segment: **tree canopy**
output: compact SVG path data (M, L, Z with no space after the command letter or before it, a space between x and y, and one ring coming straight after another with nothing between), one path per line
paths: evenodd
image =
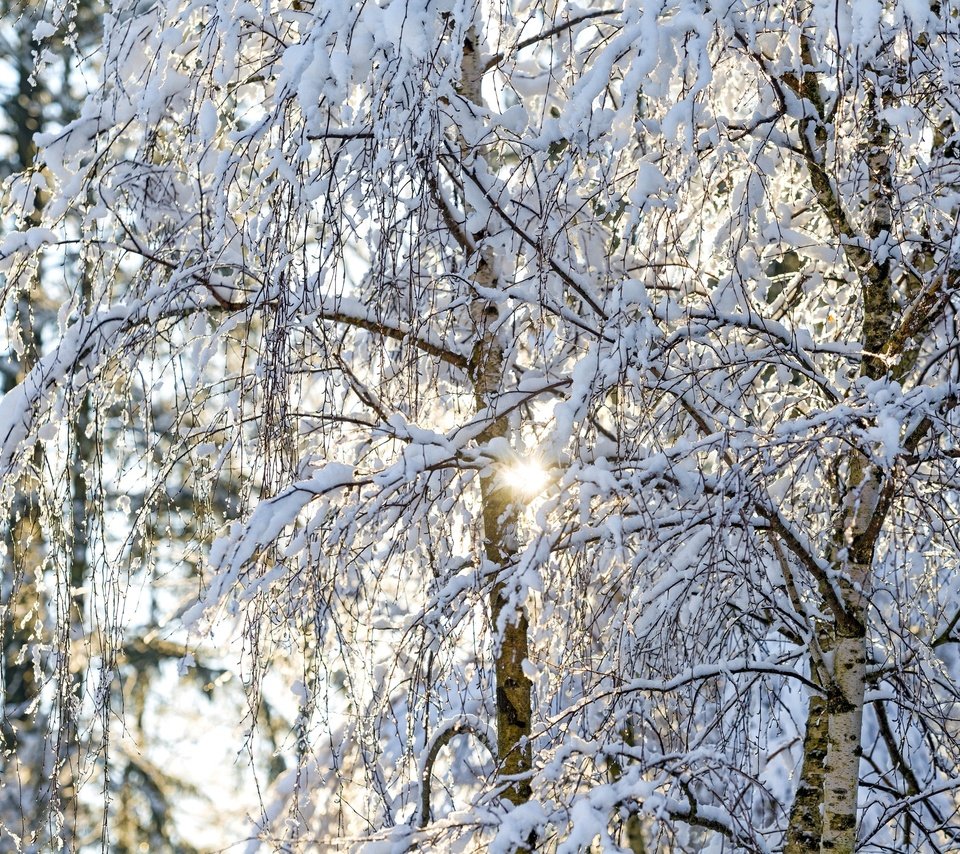
M105 630L97 664L84 670L89 698L114 679L132 589L199 557L200 591L156 600L156 630L191 651L232 625L241 635L252 728L274 692L294 693L284 771L250 754L263 793L260 813L224 839L249 838L249 850L396 850L772 852L954 851L960 842L960 767L957 340L960 9L952 2L598 2L414 0L120 2L104 15L102 47L87 60L99 80L74 117L36 137L37 161L5 182L2 345L10 360L23 350L24 303L39 269L59 268L71 287L37 361L0 400L0 495L10 519L29 484L38 484L64 522L48 532L47 583L69 579L72 507L55 488L82 437L98 448L87 474L102 525L90 533L100 572L82 609ZM175 493L200 522L157 537L157 511ZM34 29L41 64L46 40L71 29L69 12ZM93 413L81 437L70 418L80 398ZM70 631L59 635L59 655L71 654Z

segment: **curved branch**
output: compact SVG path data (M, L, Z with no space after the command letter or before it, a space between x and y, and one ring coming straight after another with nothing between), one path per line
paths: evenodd
M455 737L462 734L468 734L474 736L496 762L497 753L488 729L481 719L474 715L465 714L446 721L439 726L425 747L422 761L419 768L420 796L419 810L414 825L418 829L424 826L429 817L431 793L431 777L434 765L440 751Z

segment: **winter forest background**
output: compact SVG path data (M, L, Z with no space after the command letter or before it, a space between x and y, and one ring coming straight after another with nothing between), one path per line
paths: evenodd
M960 852L960 4L951 0L581 0L53 0L0 4L0 288L0 654L0 851L724 852Z

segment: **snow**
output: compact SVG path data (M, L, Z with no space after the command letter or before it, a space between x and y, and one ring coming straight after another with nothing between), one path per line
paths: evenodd
M297 482L277 495L259 503L244 525L235 525L229 536L216 541L211 552L211 559L217 567L218 572L206 596L183 615L183 624L188 627L196 626L202 617L221 604L240 579L245 568L261 548L273 543L284 530L295 522L303 509L314 499L353 484L355 477L354 468L341 463L329 462L318 469L310 478ZM286 570L281 566L277 566L262 576L256 577L244 586L242 597L248 599L283 575Z
M216 106L209 98L201 104L198 116L198 128L201 140L205 143L210 143L213 139L216 133L218 125L218 111Z
M34 27L32 34L32 40L36 42L40 42L54 35L57 31L57 27L52 23L40 20Z
M0 270L9 270L16 257L26 251L35 251L45 244L50 244L58 242L58 235L52 229L44 227L32 227L21 231L15 231L6 235L0 243Z
M40 487L62 482L73 401L96 401L106 468L141 454L156 496L193 496L208 515L184 516L203 594L183 603L180 623L199 644L231 625L241 632L252 706L262 701L293 735L274 746L288 766L273 779L252 833L293 845L295 837L367 850L512 850L536 831L560 851L613 850L626 809L682 845L766 851L782 837L801 762L806 709L834 657L826 641L864 592L871 657L900 666L896 680L877 669L865 700L886 703L909 761L949 810L959 771L956 739L941 726L959 675L946 631L960 574L956 542L957 354L948 302L958 239L953 88L960 35L921 2L810 3L794 21L776 4L497 5L395 0L287 4L167 2L113 10L98 88L67 126L38 135L41 168L6 185L12 207L1 244L10 375L27 374L0 399L0 466L7 509L19 507L30 447L45 443ZM433 816L418 815L427 753L465 721L495 742L505 628L528 616L528 647L516 659L532 684L530 800L513 809L500 795L502 764L478 762L470 734L452 741L435 789ZM863 777L864 827L894 851L920 809ZM892 300L887 326L899 331L881 353L865 353L863 255L866 249ZM891 219L871 222L888 199L865 165L873 117L889 126ZM133 528L101 535L100 550L153 540L151 509L123 496L112 512ZM16 314L36 275L44 282L40 359L27 371L29 323ZM882 508L869 572L849 563L854 549L837 547ZM867 766L897 777L870 711L862 745ZM796 92L800 70L816 80L827 122ZM37 583L51 585L69 566L52 546ZM846 222L811 180L822 162ZM174 534L149 557L165 570L173 561ZM693 837L694 813L728 832ZM463 64L468 32L488 69ZM878 498L891 483L897 497L888 512ZM497 376L477 381L483 355ZM53 24L38 23L34 39L54 36Z

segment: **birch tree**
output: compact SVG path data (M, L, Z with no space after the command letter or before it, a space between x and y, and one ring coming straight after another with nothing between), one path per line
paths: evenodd
M0 467L12 502L25 452L78 392L110 407L133 375L145 378L140 418L172 397L177 413L161 447L190 467L189 483L210 491L242 472L237 521L196 543L207 561L203 593L176 611L187 648L231 620L242 634L253 710L292 672L291 767L284 774L253 766L269 786L248 833L268 850L328 850L333 844L422 849L824 852L953 850L958 843L957 635L957 151L957 4L858 2L785 4L468 2L171 2L113 5L106 19L100 88L65 129L38 138L48 201L38 225L21 218L1 247L10 301L30 260L70 239L80 245L91 291L86 303L67 302L57 341L0 404Z

